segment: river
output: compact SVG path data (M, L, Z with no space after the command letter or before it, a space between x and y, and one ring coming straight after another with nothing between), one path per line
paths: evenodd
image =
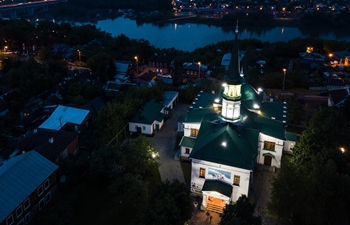
M197 48L199 48L222 41L232 40L234 37L234 27L230 30L225 30L222 28L214 26L201 24L182 23L170 23L161 25L149 24L144 24L140 25L135 22L137 21L126 18L120 17L115 19L107 19L98 21L94 24L98 29L110 33L114 36L117 36L121 34L133 39L143 39L148 40L150 44L158 48L174 48L180 50L191 52ZM297 38L320 38L330 40L341 40L350 41L350 30L329 30L321 29L317 30L303 29L295 27L255 28L251 29L240 27L239 39L257 39L266 42L275 42L280 41L285 42Z

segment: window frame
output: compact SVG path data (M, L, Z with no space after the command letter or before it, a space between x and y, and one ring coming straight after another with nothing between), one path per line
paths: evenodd
M48 204L51 200L51 191L49 191L45 196L45 204Z
M42 198L39 202L39 210L42 210L43 209L45 205L45 200L44 202L45 198ZM41 204L42 204L42 205L41 206Z
M23 204L24 208L24 210L27 210L30 206L31 205L30 202L30 198L27 198L24 202ZM26 207L26 202L28 202L28 204Z
M233 181L233 185L238 186L240 186L240 176L236 175L234 175ZM238 181L238 182L235 181L239 180Z
M190 128L190 136L193 137L197 137L198 135L199 130L194 128Z
M42 183L37 189L37 193L39 197L40 196L43 194L44 190ZM40 190L41 190L41 191L40 192Z
M264 141L263 151L264 150L271 151L275 151L276 145L276 143L274 142L268 141Z
M25 215L24 220L25 218L25 223L28 224L29 224L31 220L30 217L30 212L29 212Z
M11 225L15 223L14 222L13 214L11 214L11 215L7 217L6 222L7 225ZM13 221L9 222L9 220L10 219Z
M45 179L44 186L44 190L47 190L50 186L50 181L48 178L46 181Z
M23 209L21 204L18 208L17 206L16 213L16 217L19 218L23 213ZM22 212L18 213L19 209L21 211Z
M200 166L199 173L199 178L205 178L206 173L206 169L201 167Z
M185 154L190 154L190 148L185 148Z

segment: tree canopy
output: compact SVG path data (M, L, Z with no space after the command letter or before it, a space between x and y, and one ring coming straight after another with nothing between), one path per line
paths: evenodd
M310 122L310 126L305 130L293 149L293 155L291 159L284 162L281 170L272 183L272 194L271 201L268 206L269 212L282 221L290 221L294 224L303 224L307 225L316 224L344 224L349 223L350 219L348 211L350 204L350 196L349 192L350 184L350 159L349 149L350 145L349 122L349 117L344 112L350 109L345 106L341 108L328 108L322 109L314 115Z
M221 221L220 221L219 225L261 225L261 218L258 216L254 216L254 213L255 205L249 202L249 200L246 195L242 195L235 203L231 202L225 206L224 211L221 217Z

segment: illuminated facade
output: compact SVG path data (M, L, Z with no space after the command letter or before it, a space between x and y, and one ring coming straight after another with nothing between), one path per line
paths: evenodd
M238 44L238 29L237 27L229 68L224 81L223 87L219 93L199 93L189 108L188 114L181 118L179 130L183 130L184 135L180 143L180 159L185 160L190 160L192 164L191 179L191 192L201 194L203 198L201 208L221 213L224 206L231 201L235 201L242 195L249 195L249 188L251 184L254 167L256 163L279 168L283 152L291 147L295 141L290 138L285 129L288 121L287 114L287 103L263 102L262 93L256 90L246 82L240 71Z

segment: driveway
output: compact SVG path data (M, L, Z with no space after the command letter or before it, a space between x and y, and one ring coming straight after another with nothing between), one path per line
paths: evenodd
M176 152L175 146L177 126L178 117L183 114L187 114L188 105L179 103L172 110L170 118L166 121L161 129L152 137L150 137L150 141L155 145L159 152L160 160L159 159L160 165L159 170L162 181L168 180L171 181L175 179L179 180L181 182L185 183L185 182L181 166L179 160L174 159Z

